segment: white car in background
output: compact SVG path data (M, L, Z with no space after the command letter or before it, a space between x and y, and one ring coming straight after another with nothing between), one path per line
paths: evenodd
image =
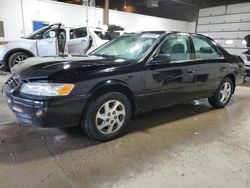
M243 59L245 65L246 75L248 77L250 77L250 48L248 51L241 54L241 58Z
M61 24L54 24L40 29L23 38L15 39L0 38L0 63L6 70L10 69L17 64L22 61L30 57L37 56L47 56L70 55L84 55L88 50L92 50L102 45L108 41L112 39L112 38L107 31L98 28L90 27L82 27L78 28L61 26Z
M250 35L248 35L244 37L245 42L248 49L249 50L241 54L241 58L243 59L245 65L246 75L248 77L250 77Z

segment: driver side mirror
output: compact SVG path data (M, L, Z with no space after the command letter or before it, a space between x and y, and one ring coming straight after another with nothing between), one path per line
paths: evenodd
M168 54L158 54L156 55L151 59L150 64L165 64L170 63L171 59L171 56Z

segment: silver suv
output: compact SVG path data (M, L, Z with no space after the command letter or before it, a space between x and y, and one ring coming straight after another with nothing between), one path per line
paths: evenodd
M13 66L26 59L30 57L37 56L54 56L66 54L67 55L83 55L89 50L96 48L101 45L112 39L107 32L101 29L95 28L91 28L83 27L79 28L69 27L62 26L61 24L54 24L40 29L23 38L15 39L0 38L0 63L5 69L10 70Z

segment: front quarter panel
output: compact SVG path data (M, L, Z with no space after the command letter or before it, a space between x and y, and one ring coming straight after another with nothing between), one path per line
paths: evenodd
M6 53L4 54L8 54L7 53L16 49L22 49L26 50L30 52L34 55L36 56L37 54L36 40L35 40L19 39L21 40L10 41L5 47Z
M145 87L144 78L144 67L139 64L133 63L119 66L106 66L98 67L92 66L79 69L64 70L50 76L49 79L50 81L58 83L74 83L76 88L72 91L72 95L90 95L97 89L103 86L108 86L112 87L113 84L120 84L130 89L133 93L135 95L142 93Z

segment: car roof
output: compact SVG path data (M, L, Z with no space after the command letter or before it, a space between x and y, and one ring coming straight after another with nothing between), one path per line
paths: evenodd
M196 33L187 32L175 31L159 31L155 30L157 31L147 31L131 32L127 32L127 34L138 33L136 34L143 33L152 33L162 35L167 34L165 35L172 34L181 34L192 35L196 35L208 38L209 39L214 41L213 39L208 36ZM125 32L126 34L126 31Z
M147 31L133 32L136 33L148 33L163 34L187 34L194 35L198 35L205 36L201 34L192 33L188 32L174 31L159 31L155 30L157 31Z

